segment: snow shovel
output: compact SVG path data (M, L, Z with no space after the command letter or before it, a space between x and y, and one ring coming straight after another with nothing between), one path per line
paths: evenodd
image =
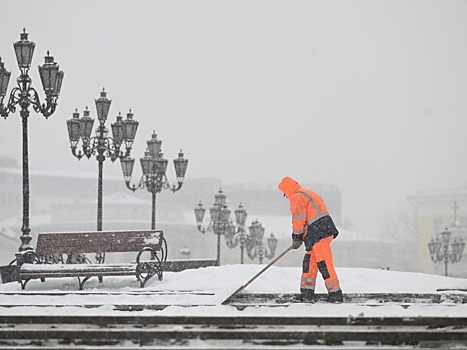
M243 290L250 284L258 277L262 274L275 263L280 259L293 248L290 246L274 259L259 272L255 275L238 289L220 304L225 305L232 297Z

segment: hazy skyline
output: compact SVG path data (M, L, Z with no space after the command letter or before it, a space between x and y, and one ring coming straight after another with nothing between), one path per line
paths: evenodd
M463 1L171 1L26 1L3 1L2 12L10 14L0 20L0 55L7 69L12 72L8 93L12 89L19 74L12 45L25 27L36 47L30 74L35 87L44 98L37 69L48 49L65 73L65 77L57 111L47 120L32 111L29 126L30 167L74 171L97 171L96 159L78 161L70 153L66 122L77 107L81 114L87 105L96 118L94 102L104 86L112 102L108 126L119 112L126 114L130 107L140 124L132 154L134 158L142 157L148 139L154 129L161 140L164 154L171 162L181 147L189 161L187 178L214 177L225 183L278 183L283 176L292 176L302 183L319 182L334 185L341 189L343 198L343 219L351 222L356 229L367 232L380 228L397 213L398 207L406 204L406 197L422 190L450 188L467 184L467 164L465 160L467 120L467 3ZM17 112L1 122L0 155L21 159L21 122ZM120 165L106 161L104 174L121 175ZM175 179L171 163L168 169L169 180ZM134 181L141 175L139 167L134 170Z

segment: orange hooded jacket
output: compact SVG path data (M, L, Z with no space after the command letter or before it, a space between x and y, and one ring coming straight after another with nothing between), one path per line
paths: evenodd
M293 234L301 235L303 240L305 237L309 226L316 221L325 216L329 216L328 210L321 196L310 190L302 188L298 182L289 177L284 177L279 184L278 187L290 201L290 209L292 217L292 224Z

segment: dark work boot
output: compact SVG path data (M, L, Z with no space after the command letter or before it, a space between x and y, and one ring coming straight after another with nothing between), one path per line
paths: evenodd
M339 303L337 304L343 303L343 294L341 290L337 291L331 292L329 292L328 296L327 301L331 303Z
M314 290L306 289L302 289L300 294L294 296L294 299L301 302L310 303L314 303Z

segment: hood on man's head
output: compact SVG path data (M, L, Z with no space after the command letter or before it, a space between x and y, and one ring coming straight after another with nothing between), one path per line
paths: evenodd
M278 188L288 197L289 197L299 189L301 188L300 184L295 180L290 177L287 176L282 179L278 185Z

